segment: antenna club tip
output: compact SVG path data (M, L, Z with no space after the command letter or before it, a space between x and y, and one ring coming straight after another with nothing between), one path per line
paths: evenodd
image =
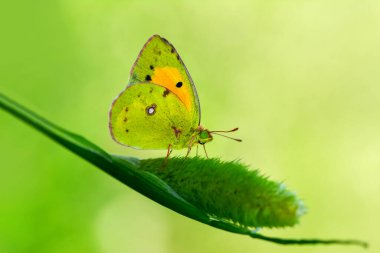
M237 131L239 128L237 127L233 129L232 130L224 131L208 131L208 130L206 131L210 134L214 134L222 136L236 141L241 142L243 141L240 139L230 137L220 133L228 133Z

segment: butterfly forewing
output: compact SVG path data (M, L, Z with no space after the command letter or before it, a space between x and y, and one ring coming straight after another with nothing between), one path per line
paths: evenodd
M139 83L153 83L163 87L177 96L186 109L191 119L191 124L195 127L199 125L200 121L200 106L196 90L191 78L185 66L175 48L165 39L157 35L153 35L145 44L131 70L130 77L129 86Z

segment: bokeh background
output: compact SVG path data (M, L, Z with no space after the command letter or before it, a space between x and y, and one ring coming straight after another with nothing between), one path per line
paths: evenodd
M84 136L110 152L143 158L163 156L166 151L137 151L120 146L112 141L107 128L109 107L115 96L126 86L130 68L143 44L152 34L160 34L174 44L185 62L197 87L202 107L202 124L211 129L228 129L239 126L240 130L233 135L244 140L241 144L219 137L207 146L209 155L227 160L239 159L276 180L283 181L303 198L310 211L295 228L263 230L264 234L283 237L354 238L368 240L372 245L367 252L379 252L380 194L380 1L337 0L248 1L110 0L106 1L74 0L37 0L33 1L2 1L0 5L0 91L61 126ZM0 252L72 252L110 253L118 252L362 252L358 247L324 246L313 247L281 246L215 229L181 216L138 194L6 113L0 110Z

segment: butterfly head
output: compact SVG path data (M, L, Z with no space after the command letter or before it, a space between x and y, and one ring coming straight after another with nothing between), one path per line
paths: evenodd
M206 129L201 129L198 134L198 143L202 145L204 145L204 144L209 142L213 140L213 138L211 132Z

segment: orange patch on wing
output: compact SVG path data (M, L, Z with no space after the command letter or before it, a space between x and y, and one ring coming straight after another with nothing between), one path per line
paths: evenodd
M189 90L189 86L185 81L178 69L171 67L161 67L163 68L155 67L151 82L166 88L176 95L182 102L189 111L191 107L191 91ZM183 83L181 87L176 86L179 81Z

